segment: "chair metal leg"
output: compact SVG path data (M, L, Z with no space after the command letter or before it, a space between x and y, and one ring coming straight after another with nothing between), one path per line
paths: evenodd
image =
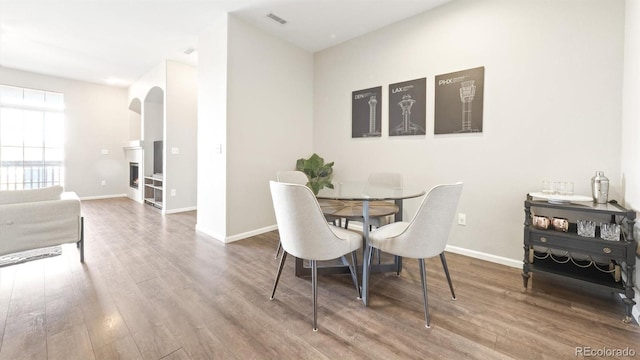
M287 251L283 251L283 252L279 265L274 283L272 291L270 298L270 301L274 299L275 292L278 284L281 273L284 266L287 255Z
M275 258L277 259L281 249L281 242L279 241L276 251Z
M78 243L80 254L80 262L84 264L84 219L82 216L80 219L80 239Z
M425 312L426 328L430 328L430 319L428 307L427 285L425 269L425 263L424 259L418 259L419 263L421 279L423 295L424 310Z
M358 299L361 299L361 290L358 283L357 268L357 260L356 251L351 252L352 263L349 267L352 278L352 280L354 283L358 295Z
M369 247L368 260L368 266L370 270L371 263L373 259L373 256L374 248ZM374 250L378 250L377 248Z
M450 289L452 296L452 300L456 300L456 297L452 283L452 282L448 268L444 252L440 254L440 257L445 273Z
M313 331L316 332L318 331L317 324L317 261L315 260L310 260L312 271L312 291L313 313Z

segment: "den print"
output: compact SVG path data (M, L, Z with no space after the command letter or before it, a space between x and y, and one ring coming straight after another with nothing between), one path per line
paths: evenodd
M352 92L352 138L373 137L381 137L381 86L372 88Z

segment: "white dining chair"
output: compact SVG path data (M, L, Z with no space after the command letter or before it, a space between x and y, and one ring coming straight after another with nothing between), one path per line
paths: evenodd
M365 260L370 267L372 248L399 256L418 259L421 277L426 325L430 329L430 319L428 307L427 284L424 259L439 256L441 260L453 299L456 299L444 252L450 232L463 187L463 183L440 185L433 188L426 195L413 219L409 222L397 222L389 224L372 231L369 235L368 247L365 252Z
M308 181L307 175L300 171L292 170L285 171L277 171L276 176L278 182L298 184L301 185L306 185ZM281 249L281 242L279 242L276 251L275 258L277 259Z
M362 245L363 239L362 234L331 225L326 221L315 195L307 186L288 183L282 183L271 181L270 186L275 213L283 251L276 275L270 299L273 300L278 283L287 255L290 254L298 258L308 260L311 266L312 284L313 319L313 330L317 332L317 262L341 258L346 262L346 255L351 253L351 262L348 266L359 298L361 298L356 269L357 265L356 252Z
M277 182L288 183L303 185L307 185L308 181L307 175L303 172L295 170L286 170L282 171L278 171L276 174ZM318 201L320 202L322 208L324 206L331 207L336 207L335 201L327 200ZM332 216L325 214L326 220L335 224L340 220L340 218ZM281 248L281 244L279 241L276 251L275 258L277 258L280 253Z
M276 174L278 182L298 184L301 185L305 185L308 183L308 179L307 175L303 172L294 170L289 170L285 171L278 171Z

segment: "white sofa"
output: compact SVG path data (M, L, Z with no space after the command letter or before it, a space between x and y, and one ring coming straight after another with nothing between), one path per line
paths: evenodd
M28 190L16 190L0 191L0 255L4 255L29 250L70 243L76 243L80 252L80 261L84 263L84 252L83 219L81 215L81 207L79 197L73 192L63 192L62 186L54 186L45 188Z

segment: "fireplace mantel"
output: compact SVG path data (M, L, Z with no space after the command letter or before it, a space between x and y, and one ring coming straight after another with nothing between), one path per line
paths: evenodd
M123 148L126 150L129 150L142 149L143 141L144 140L131 140L129 141L128 141L123 144Z

